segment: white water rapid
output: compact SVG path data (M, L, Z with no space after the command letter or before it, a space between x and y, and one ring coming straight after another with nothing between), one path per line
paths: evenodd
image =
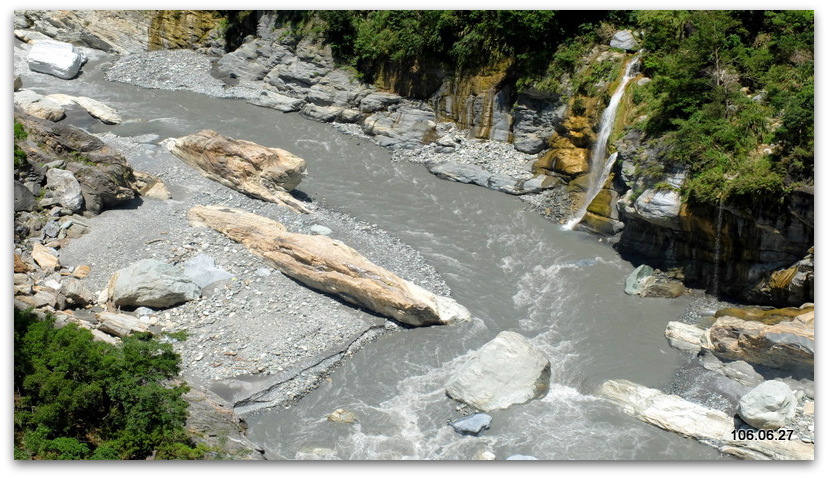
M602 114L598 134L590 157L589 188L585 195L584 201L572 218L564 225L564 229L570 230L580 223L585 215L590 204L601 190L608 177L618 154L613 154L605 162L608 141L615 122L618 107L627 85L634 75L635 67L638 63L640 57L636 56L627 63L622 80L614 92L607 107Z

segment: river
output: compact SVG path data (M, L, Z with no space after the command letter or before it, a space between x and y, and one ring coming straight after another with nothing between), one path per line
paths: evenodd
M189 92L149 90L104 80L105 61L95 60L86 65L82 77L69 82L31 73L24 76L24 86L39 92L89 96L112 106L128 118L142 119L110 127L78 114L66 119L94 133L109 131L124 136L152 133L162 138L182 136L207 128L238 138L288 150L308 161L308 176L298 188L321 203L378 226L418 250L442 274L452 291L452 297L469 309L476 320L456 326L404 329L371 343L335 371L321 386L289 409L258 412L247 416L249 437L266 449L269 458L297 458L314 449L342 459L469 459L487 449L501 459L518 453L546 460L728 460L713 448L634 420L591 394L605 379L628 379L650 387L669 389L687 357L670 347L663 335L666 325L698 307L700 296L671 299L643 298L624 295L624 280L634 267L587 233L566 230L529 210L518 198L475 186L441 180L427 172L423 165L391 161L388 151L359 137L344 135L327 125L234 100L213 98ZM530 339L552 362L552 387L545 398L492 413L492 427L477 437L459 436L446 423L461 416L454 401L445 396L444 384L467 356L504 330L516 331ZM325 417L338 407L355 412L360 422L354 425L329 422Z

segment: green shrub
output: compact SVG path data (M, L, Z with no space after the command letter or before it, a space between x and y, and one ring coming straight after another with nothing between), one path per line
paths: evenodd
M143 459L155 451L160 459L197 458L203 455L203 448L192 446L184 429L188 405L181 397L187 390L186 385L174 382L179 370L180 359L169 343L160 343L148 334L138 334L125 337L120 347L93 341L91 332L71 324L55 330L52 317L40 322L28 312L15 310L14 317L15 446L18 453L41 459Z

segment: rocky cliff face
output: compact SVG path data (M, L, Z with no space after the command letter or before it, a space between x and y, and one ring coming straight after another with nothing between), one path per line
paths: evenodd
M200 10L178 11L156 10L27 10L15 12L14 23L15 30L35 30L51 38L77 45L120 54L127 54L162 48L180 48L197 49L218 54L224 48L219 14L214 11Z
M674 191L659 192L649 188L633 202L622 201L621 216L625 226L617 245L619 252L634 262L644 262L663 269L679 269L688 284L704 288L711 292L757 303L793 305L813 301L813 274L804 263L798 268L793 265L804 258L814 243L814 197L812 189L800 189L782 203L771 206L742 206L724 203L719 207L691 205L681 202ZM795 276L800 285L792 285ZM776 271L791 271L784 274Z

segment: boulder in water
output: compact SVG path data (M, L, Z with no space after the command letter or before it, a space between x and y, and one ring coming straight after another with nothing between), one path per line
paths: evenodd
M477 413L472 415L462 418L450 423L450 426L457 432L463 435L472 435L477 436L484 430L489 428L492 420L490 415L483 413Z
M633 272L629 274L625 282L625 293L629 295L639 295L648 285L654 281L654 270L650 265L642 264L636 268Z
M487 411L503 409L515 404L520 404L545 396L548 391L551 372L551 365L548 359L523 336L512 331L503 331L473 354L470 358L451 378L446 386L447 393L450 397L468 404L480 410Z

